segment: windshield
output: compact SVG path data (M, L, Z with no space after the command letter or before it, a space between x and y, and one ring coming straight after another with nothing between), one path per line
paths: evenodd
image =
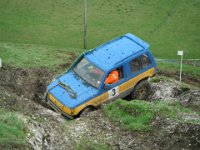
M98 68L93 64L88 61L87 59L83 58L83 60L82 58L78 64L76 64L76 65L73 69L73 70L78 76L91 85L97 88L99 88L102 78L104 74L104 72Z

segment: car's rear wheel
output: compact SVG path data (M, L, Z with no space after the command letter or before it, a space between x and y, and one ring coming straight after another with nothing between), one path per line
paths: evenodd
M135 87L132 93L131 94L131 98L134 99L143 100L147 100L147 99L149 95L151 90L151 86L149 82L146 80L142 80L144 81L139 82Z

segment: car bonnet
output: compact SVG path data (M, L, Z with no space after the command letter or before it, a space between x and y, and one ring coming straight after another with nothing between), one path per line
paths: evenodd
M80 105L93 98L97 95L98 91L98 89L94 88L78 77L71 71L61 76L55 80L55 81L48 85L48 92L60 102L65 106L66 106L72 109Z

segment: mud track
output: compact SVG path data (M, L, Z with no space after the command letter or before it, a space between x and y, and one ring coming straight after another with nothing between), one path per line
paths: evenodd
M33 100L37 102L40 102L43 98L46 89L47 83L48 83L52 80L53 76L53 74L46 68L27 69L19 68L12 68L8 67L8 68L4 69L6 68L1 69L0 74L0 86L2 86L6 89L5 90L15 93L19 96L27 98Z
M117 150L119 149L123 150L142 149L153 149L157 150L162 149L171 149L172 146L176 149L198 149L200 146L200 125L176 123L172 121L157 117L155 119L152 123L153 130L148 132L134 132L125 130L120 127L118 123L112 122L106 117L101 109L95 111L87 116L70 121L50 109L46 108L46 104L44 102L44 92L45 94L47 84L50 83L55 74L46 68L15 68L8 67L0 69L0 107L11 111L15 111L24 122L27 128L27 139L30 145L30 149L40 150L41 149L49 150L60 149L77 149L78 145L84 144L85 149L91 149L91 143L96 144L102 143L106 145L111 149ZM192 89L186 90L180 87L176 81L172 80L161 80L152 84L152 94L149 99L152 101L156 99L170 100L172 101L178 99L185 106L193 105L200 106L200 90ZM63 64L61 68L67 66Z
M195 86L200 87L200 78L195 78L192 76L184 74L182 74L182 81L184 82ZM171 72L173 71L169 72L163 71L159 71L158 74L159 75L165 76L173 78L177 80L179 80L180 76L179 72Z

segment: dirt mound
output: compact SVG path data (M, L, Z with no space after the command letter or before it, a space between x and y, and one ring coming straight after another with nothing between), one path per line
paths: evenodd
M154 82L150 85L152 85L152 91L150 97L149 95L149 100L153 101L156 100L172 101L176 101L180 102L183 106L191 106L197 110L200 110L200 89L195 87L184 84L185 83L180 84L180 82L173 79L167 78L163 77L165 78L160 77L162 78L157 81L158 82Z
M166 135L165 133L165 138L164 138L160 141L160 145L164 145L162 146L166 148L164 149L171 149L169 148L173 147L173 149L178 149L182 148L187 149L192 149L194 150L199 148L200 146L200 125L182 124L177 124L179 125L175 125L173 129L171 129Z
M53 74L48 70L49 69L44 67L42 68L13 68L8 67L4 68L1 68L0 71L0 86L2 86L8 91L10 91L17 94L19 96L23 97L37 101L40 101L43 97L46 90L46 87L48 83L52 80L53 76Z
M164 149L162 150L176 149L195 150L199 149L200 143L200 124L185 123L179 122L176 121L172 119L166 118L157 117L154 121L155 124L152 126L153 130L151 132L145 133L139 138L138 139L138 143L142 143L140 144L143 145L143 149L153 149L157 150Z

